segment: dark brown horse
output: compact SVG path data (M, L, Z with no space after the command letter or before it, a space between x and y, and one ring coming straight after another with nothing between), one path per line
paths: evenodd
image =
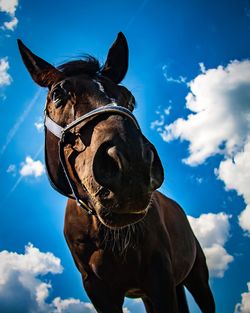
M184 313L189 312L185 296L184 285L190 291L203 313L215 313L215 306L212 294L208 284L208 272L205 258L200 246L191 229L185 214L178 204L155 190L163 183L163 171L160 159L154 147L143 135L135 118L132 113L135 101L131 93L124 87L119 85L126 73L128 65L128 47L124 34L120 33L109 51L107 60L103 67L92 57L63 64L58 69L35 55L19 41L19 48L25 65L36 83L43 87L49 87L45 111L45 153L47 170L52 186L69 198L66 209L64 233L76 265L82 276L84 287L96 310L103 313L121 313L124 297L142 298L148 313Z

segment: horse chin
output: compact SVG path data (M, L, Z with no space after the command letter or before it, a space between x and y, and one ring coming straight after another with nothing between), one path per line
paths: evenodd
M147 208L138 212L126 213L122 213L112 212L112 211L105 208L98 210L97 214L98 218L102 224L109 228L114 229L123 228L128 226L129 225L137 223L143 219L146 215L148 211L148 207L145 207Z

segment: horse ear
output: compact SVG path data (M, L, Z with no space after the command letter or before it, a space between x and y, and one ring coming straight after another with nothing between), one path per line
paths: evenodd
M22 41L18 39L19 40L17 40L20 53L23 61L33 80L39 85L43 87L49 87L52 83L54 81L58 81L63 75L62 73L53 66L44 60L34 54L24 45Z
M101 72L102 74L118 84L122 81L126 74L128 67L128 46L127 41L123 33L119 32L116 40L113 44L108 53L107 59L103 68Z

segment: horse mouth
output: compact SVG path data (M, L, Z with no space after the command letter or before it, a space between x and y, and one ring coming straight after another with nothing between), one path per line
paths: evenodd
M145 208L145 209L138 212L122 213L112 212L109 210L105 209L101 209L97 214L100 221L106 226L110 228L122 228L132 224L134 224L138 222L143 219L146 215L148 211L148 207Z

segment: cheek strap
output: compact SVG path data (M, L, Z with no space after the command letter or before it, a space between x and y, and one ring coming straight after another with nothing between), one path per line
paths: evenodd
M76 183L71 179L70 180L69 166L67 166L68 159L67 161L65 157L64 146L64 137L63 135L58 143L59 147L59 154L60 162L62 166L64 173L67 179L73 195L78 205L88 213L88 215L96 215L96 212L87 205L86 201L80 198L77 187ZM83 185L82 187L86 190L86 189Z

